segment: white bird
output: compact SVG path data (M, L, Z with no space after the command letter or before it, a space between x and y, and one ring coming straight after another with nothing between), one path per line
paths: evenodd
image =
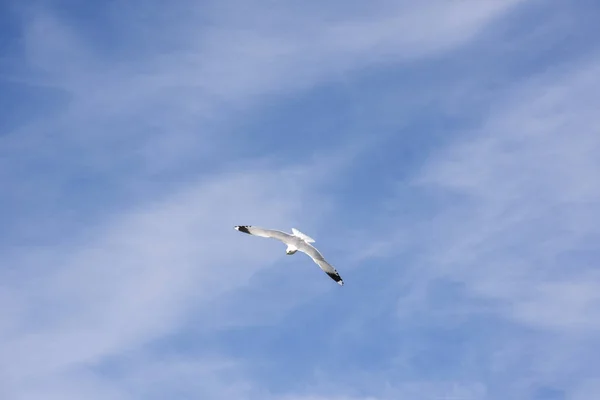
M235 226L234 229L252 235L262 237L273 238L279 240L287 245L286 254L292 255L298 251L300 251L310 256L313 260L324 272L341 286L344 284L342 279L334 267L330 265L316 248L309 244L315 242L312 238L292 227L292 235L278 230L267 229L251 226Z

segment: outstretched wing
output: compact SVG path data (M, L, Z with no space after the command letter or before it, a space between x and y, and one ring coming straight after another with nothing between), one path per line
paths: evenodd
M252 235L261 237L272 238L279 240L285 243L287 243L292 236L292 235L286 233L281 231L261 228L252 226L235 226L234 229Z
M318 250L310 244L306 243L305 245L300 246L298 250L310 256L317 265L331 278L335 281L342 287L344 283L341 277L335 268L327 262Z
M292 228L293 235L303 240L308 243L314 243L315 241L314 239L305 234L294 228Z

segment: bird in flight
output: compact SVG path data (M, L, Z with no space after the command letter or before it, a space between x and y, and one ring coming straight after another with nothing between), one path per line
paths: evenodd
M286 254L292 255L298 251L300 251L310 256L315 263L331 278L341 286L345 283L334 267L328 263L317 249L310 244L314 242L312 238L292 227L292 235L278 230L265 229L253 226L245 226L234 226L235 229L241 232L256 236L277 239L287 245Z

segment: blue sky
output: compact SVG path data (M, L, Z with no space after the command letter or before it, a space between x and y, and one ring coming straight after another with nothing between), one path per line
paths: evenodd
M599 7L590 1L458 0L345 2L203 1L114 1L93 3L65 1L3 2L0 6L0 252L0 398L9 400L50 399L470 400L591 400L600 397L600 227L600 82ZM286 256L282 244L240 234L232 226L240 224L300 230L317 239L315 244L344 277L345 287L339 287L304 255Z

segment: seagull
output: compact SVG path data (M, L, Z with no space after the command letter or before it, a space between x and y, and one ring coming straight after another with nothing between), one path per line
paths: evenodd
M328 263L317 249L310 244L315 242L315 240L294 228L292 228L292 234L276 230L266 229L258 227L245 225L246 226L234 226L235 229L241 232L260 237L273 238L279 240L287 245L286 252L287 255L292 255L298 251L300 251L310 256L315 263L331 278L341 286L343 286L344 282L334 267Z

